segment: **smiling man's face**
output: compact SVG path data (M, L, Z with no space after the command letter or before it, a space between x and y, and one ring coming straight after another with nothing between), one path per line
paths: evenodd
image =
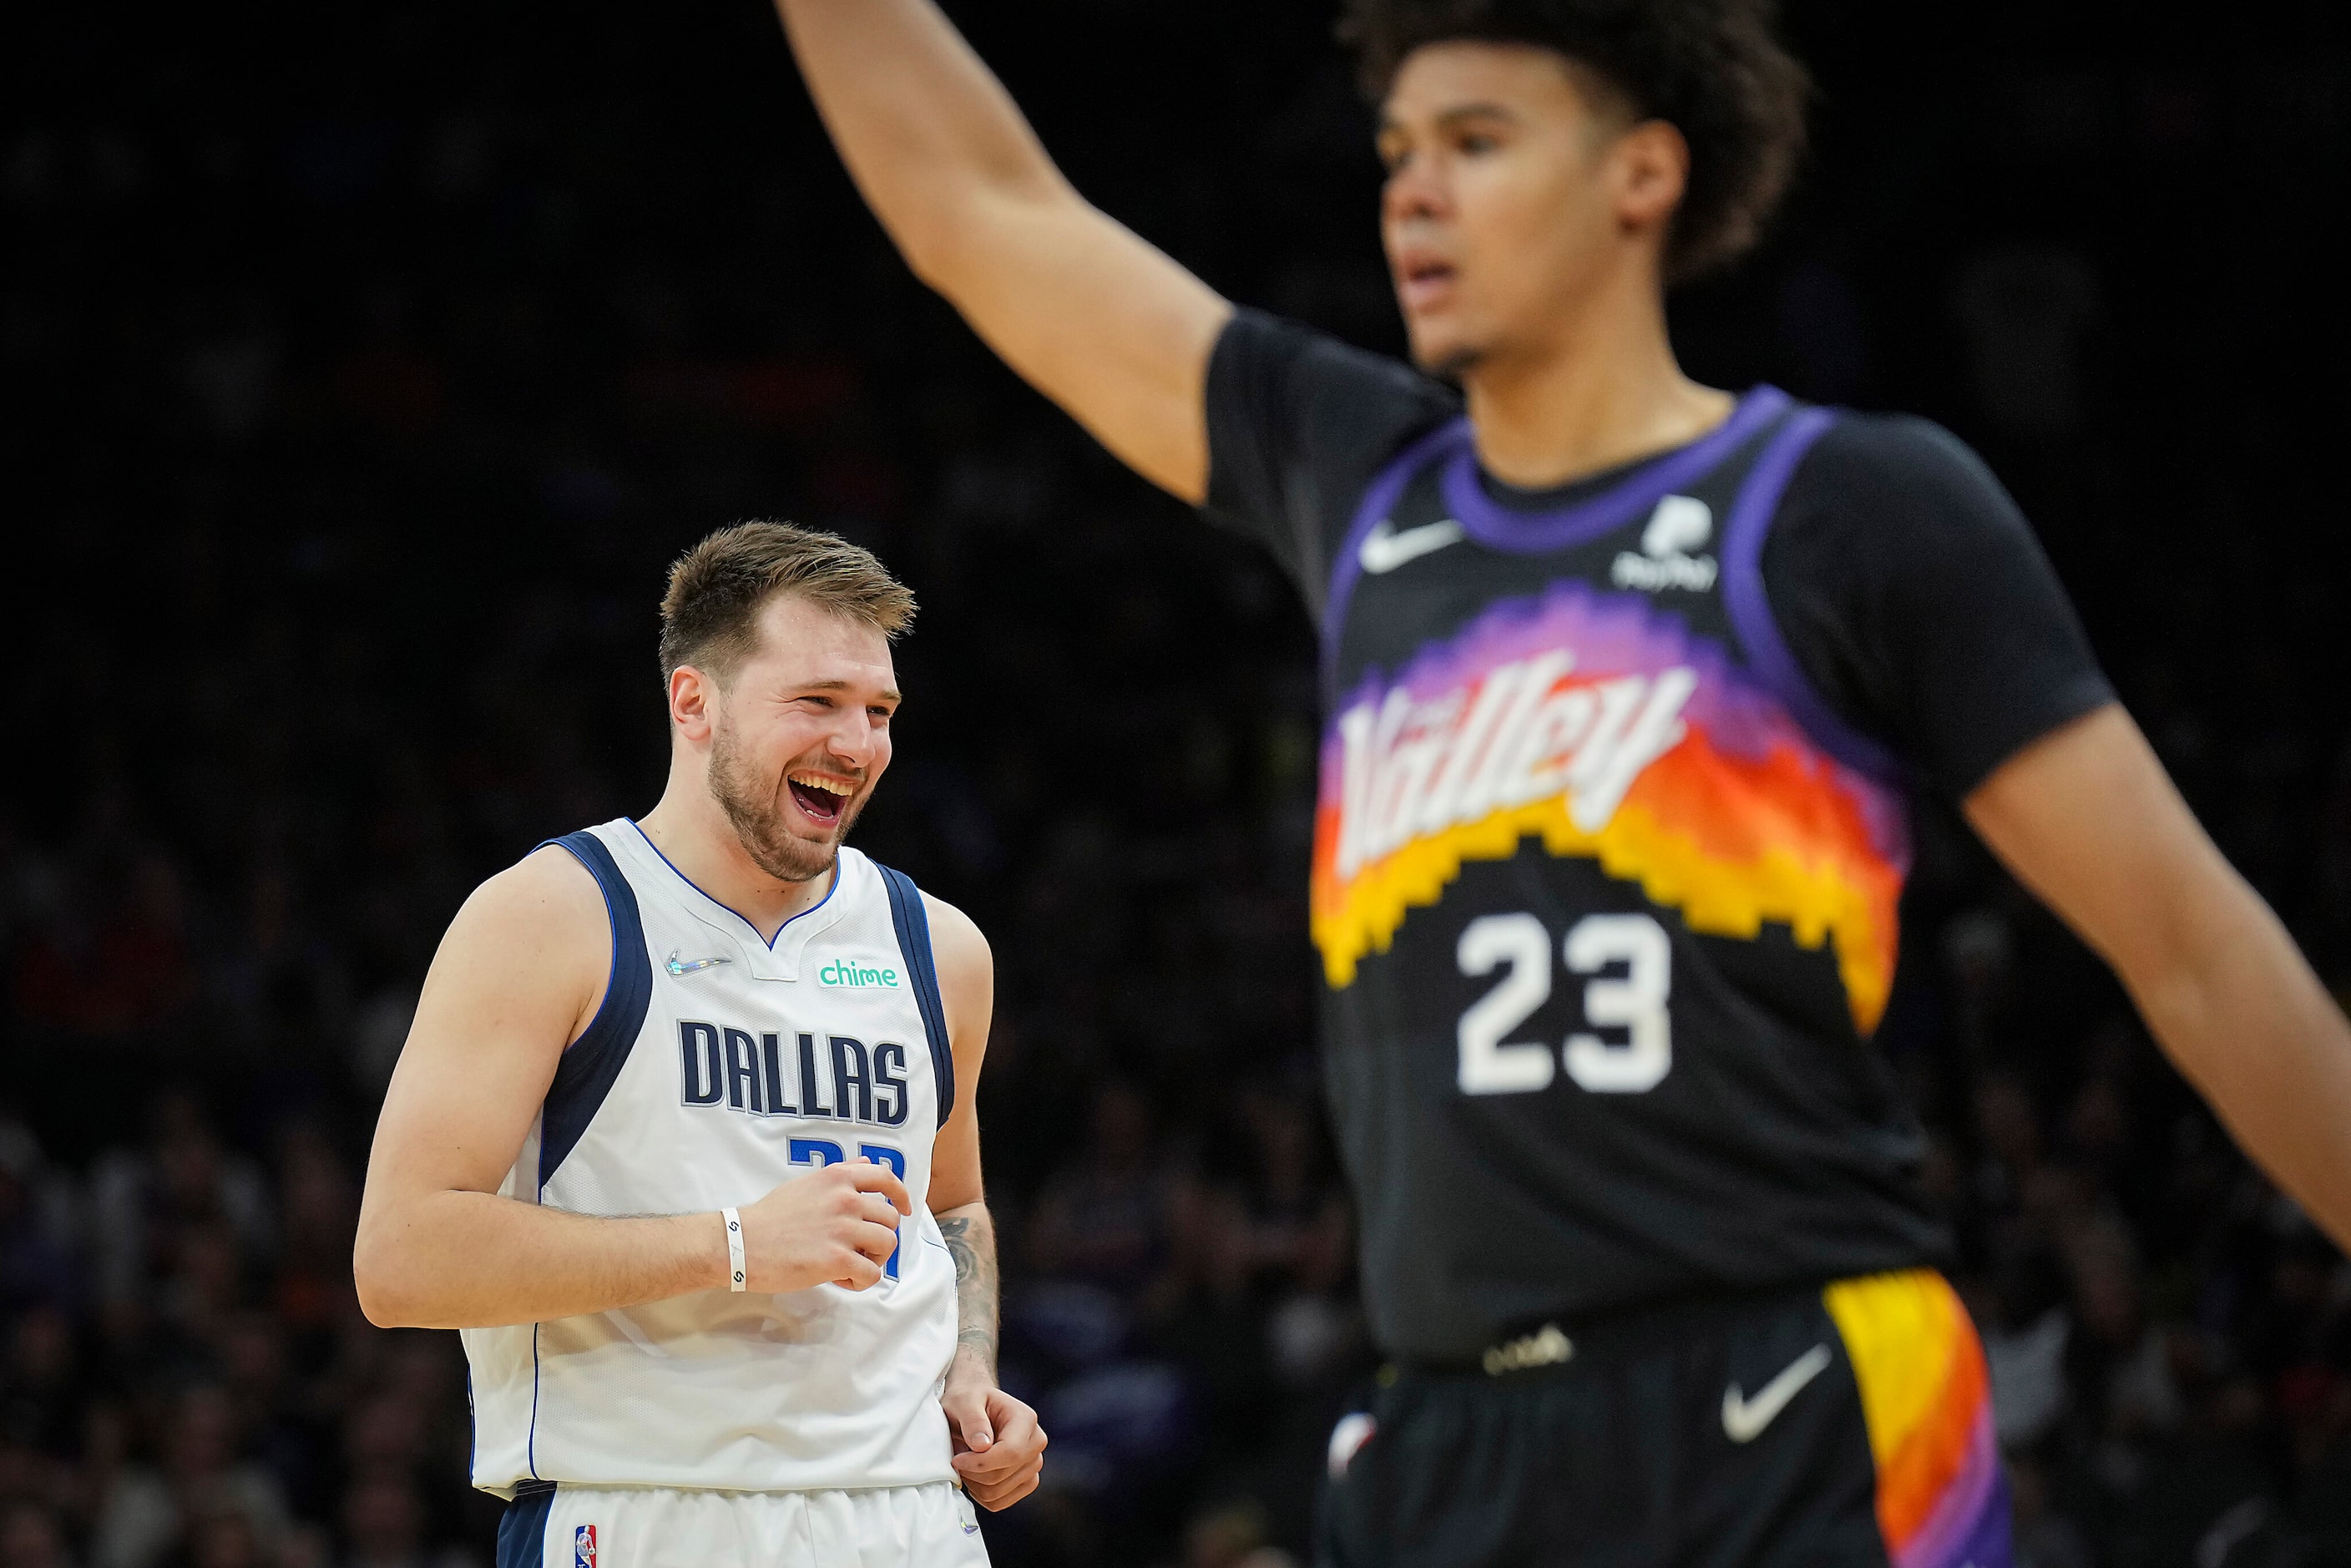
M1458 375L1500 356L1542 350L1616 257L1626 231L1608 161L1633 116L1606 97L1594 79L1550 49L1515 44L1455 40L1417 48L1400 66L1381 110L1377 147L1388 172L1381 206L1383 240L1416 362L1431 372Z
M707 785L753 862L782 882L807 882L830 872L841 842L886 768L892 754L890 721L900 701L888 639L873 627L785 592L771 599L758 616L758 650L712 694Z

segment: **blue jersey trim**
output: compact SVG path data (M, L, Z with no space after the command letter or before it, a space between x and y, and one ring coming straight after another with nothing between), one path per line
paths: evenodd
M531 1413L527 1431L527 1468L534 1479L538 1479L535 1452L536 1421L538 1409L540 1385L539 1323L534 1322L532 1325L533 1376L533 1391Z
M815 904L788 918L778 928L774 939L760 936L756 924L702 888L672 862L633 819L628 824L668 869L690 888L716 907L732 915L750 930L756 940L771 952L783 933L792 924L824 907L838 889L841 880L837 858L831 883L823 896Z
M612 936L610 977L604 997L593 1019L560 1060L542 1107L538 1180L542 1188L583 1134L625 1065L648 1013L653 986L652 967L634 893L606 845L583 830L549 841L570 852L595 879L604 898Z
M1806 408L1789 419L1771 437L1736 497L1722 540L1722 601L1750 664L1802 727L1832 757L1883 782L1900 783L1904 773L1897 758L1882 745L1851 728L1806 677L1771 612L1761 567L1763 549L1785 493L1803 456L1836 421L1828 409Z
M928 1039L936 1088L938 1124L944 1125L953 1107L956 1087L954 1059L936 976L926 915L919 890L905 874L874 862L883 878L891 903L893 922Z
M500 1517L496 1536L496 1568L543 1568L545 1535L556 1491L553 1484L518 1490Z

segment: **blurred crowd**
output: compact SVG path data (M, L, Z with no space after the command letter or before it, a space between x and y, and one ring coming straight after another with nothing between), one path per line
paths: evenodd
M975 914L999 956L999 1015L980 1103L1007 1275L1005 1376L1054 1434L1043 1492L987 1525L998 1563L1274 1568L1303 1554L1328 1427L1378 1362L1355 1304L1351 1218L1320 1109L1303 896L1315 729L1311 634L1271 566L1146 490L1005 374L892 259L821 144L763 5L694 9L404 6L141 20L90 6L44 13L0 102L0 182L16 262L0 290L0 431L19 547L0 583L0 716L19 742L0 798L0 1568L486 1568L498 1506L466 1489L466 1391L454 1334L371 1329L353 1304L349 1244L371 1122L439 932L472 884L553 833L651 806L666 756L652 647L662 564L711 526L753 515L828 525L875 547L921 596L896 764L858 841ZM2033 516L2123 694L2219 840L2337 986L2351 980L2351 630L2324 546L2340 507L2319 461L2341 419L2345 244L2306 198L2351 162L2351 53L2331 9L2254 5L2221 41L2016 5L1813 4L1791 11L1823 81L1822 151L1778 242L1742 274L1681 300L1677 330L1697 374L1938 416L1983 448ZM2351 1272L2168 1070L2103 969L1928 804L1896 998L1883 1033L1934 1136L1926 1180L1955 1225L2032 1568L2220 1568L2351 1563ZM959 5L1084 189L1235 295L1395 348L1369 216L1377 170L1321 6Z

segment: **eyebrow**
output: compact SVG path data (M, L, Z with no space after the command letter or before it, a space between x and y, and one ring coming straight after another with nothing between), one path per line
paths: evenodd
M1433 124L1439 130L1454 126L1463 121L1482 119L1499 119L1515 121L1519 117L1505 105L1485 100L1479 100L1445 109L1433 117ZM1376 130L1380 133L1402 129L1402 123L1383 109Z
M1444 126L1472 119L1495 118L1514 120L1519 117L1506 105L1480 100L1447 109L1435 117L1437 125Z
M846 679L834 678L797 684L796 689L802 692L828 692L854 690L853 684ZM883 689L875 694L878 697L893 703L903 701L902 694L895 686Z

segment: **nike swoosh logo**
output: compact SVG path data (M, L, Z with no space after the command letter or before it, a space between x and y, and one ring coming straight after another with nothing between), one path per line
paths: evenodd
M1817 1345L1790 1364L1748 1399L1735 1382L1726 1390L1721 1406L1721 1421L1727 1437L1734 1443L1747 1444L1764 1431L1801 1390L1832 1364L1833 1356L1828 1345Z
M721 956L681 962L678 950L674 950L665 962L664 968L672 976L682 976L707 969L716 966L730 963L730 959Z
M1460 522L1449 518L1396 532L1391 519L1384 519L1362 540L1357 556L1364 571L1381 575L1418 558L1459 541L1465 535Z

